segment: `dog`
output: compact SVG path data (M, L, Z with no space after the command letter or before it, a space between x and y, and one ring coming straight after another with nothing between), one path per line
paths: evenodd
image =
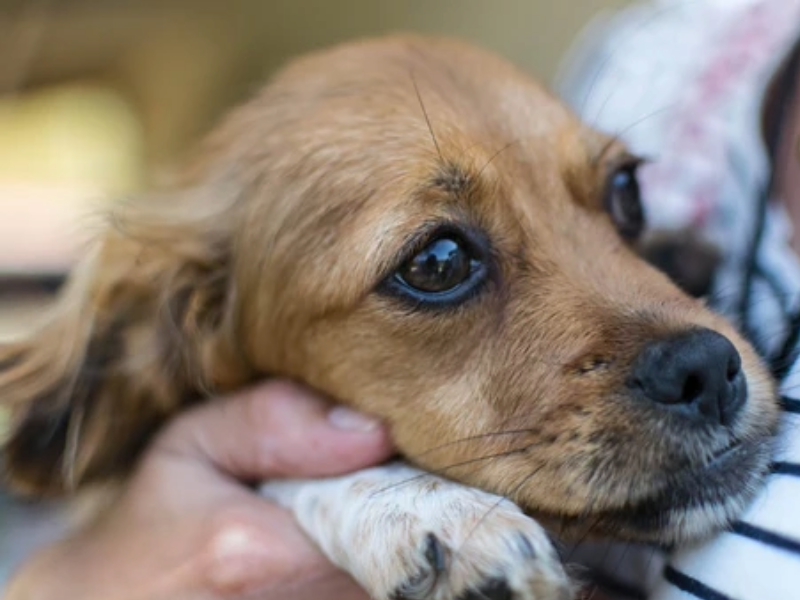
M77 266L47 320L31 338L5 348L0 359L0 399L13 413L4 451L7 480L22 494L61 495L124 478L159 425L187 406L271 375L292 378L385 421L404 460L337 479L267 482L261 492L290 509L311 539L377 599L499 598L564 600L576 593L544 527L566 538L586 534L672 546L700 539L729 524L753 497L767 472L778 416L775 386L759 357L733 327L636 255L645 222L635 173L640 162L615 138L588 128L538 83L497 56L456 40L399 35L348 43L302 57L277 74L260 93L228 116L172 185L115 206L89 255Z

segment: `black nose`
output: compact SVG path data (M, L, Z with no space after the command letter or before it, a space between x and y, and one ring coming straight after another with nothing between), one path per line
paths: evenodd
M678 336L653 342L645 347L634 362L627 386L651 401L677 409L695 418L710 423L729 425L735 418L746 401L747 390L739 353L727 338L713 331L704 328L688 331Z

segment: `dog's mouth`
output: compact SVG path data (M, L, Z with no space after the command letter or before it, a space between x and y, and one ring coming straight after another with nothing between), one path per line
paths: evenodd
M711 455L709 460L703 469L713 469L729 461L734 453L742 447L742 442L734 438L729 444Z
M620 444L619 439L611 436L604 442L606 456L615 456L613 466L603 469L605 480L593 479L597 488L594 506L590 495L585 512L569 514L553 514L548 521L565 539L606 538L671 547L696 543L730 527L754 499L769 474L776 439L777 413L766 400L767 391L757 378L748 388L747 402L761 402L764 410L751 409L732 425L721 427L714 422L710 428L704 421L698 428L681 413L657 421L658 427L650 427L632 443L640 452L630 453L631 442Z
M729 526L754 497L768 473L772 448L769 440L745 441L735 439L713 454L701 465L665 474L660 492L620 508L597 511L581 515L560 515L544 516L558 534L567 539L580 539L601 537L655 544L666 547L695 542ZM539 513L535 513L538 518L544 517Z

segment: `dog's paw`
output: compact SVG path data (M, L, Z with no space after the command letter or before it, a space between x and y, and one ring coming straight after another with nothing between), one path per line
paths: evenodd
M265 494L292 509L302 526L333 562L348 572L377 600L572 600L574 589L545 531L511 502L496 496L450 482L402 465L393 465L360 472L346 477L323 481L271 483L263 488Z
M383 555L386 564L379 567L391 569L400 564L403 572L395 575L396 583L390 593L383 595L393 600L569 600L573 597L573 589L558 556L543 529L511 503L481 492L464 494L462 489L453 489L445 497L417 503L423 510L410 515L407 521L391 532L393 553ZM394 515L385 515L389 522L394 523ZM381 543L382 534L378 533L376 543ZM406 539L414 540L406 547Z

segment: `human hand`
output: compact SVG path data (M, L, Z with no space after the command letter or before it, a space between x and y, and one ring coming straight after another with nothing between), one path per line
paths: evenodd
M388 457L391 451L385 431L375 422L340 408L332 408L293 385L272 382L229 398L213 401L178 417L156 438L116 503L102 517L72 537L43 551L22 568L7 590L6 600L102 600L170 600L267 599L294 600L332 598L339 600L364 600L368 599L348 575L332 566L303 535L288 512L262 499L240 482L282 477L310 477L336 475L375 464Z

